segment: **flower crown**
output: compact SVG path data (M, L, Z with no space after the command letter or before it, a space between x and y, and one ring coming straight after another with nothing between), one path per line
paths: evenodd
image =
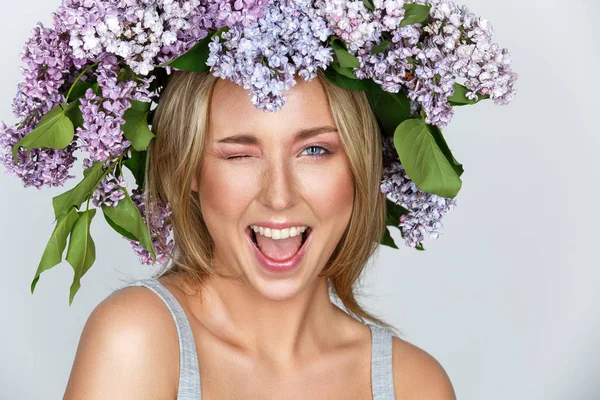
M175 70L207 72L247 88L255 107L274 113L282 107L297 75L308 81L316 77L318 68L337 86L365 92L381 128L384 170L380 188L387 198L387 226L397 226L407 246L422 250L424 237L438 238L442 217L457 204L454 199L461 187L462 165L454 158L440 130L452 120L455 106L472 105L483 99L492 99L495 104L507 104L515 94L516 73L512 72L510 53L491 41L492 25L449 0L322 0L312 1L234 0L64 0L53 14L53 27L36 26L22 53L24 80L19 84L12 108L19 123L11 127L0 122L0 159L7 171L21 178L25 187L58 187L74 176L69 174L77 151L83 152L83 179L72 189L52 199L56 225L31 284L32 294L42 272L60 263L69 238L66 259L75 271L68 304L80 288L80 279L95 262L95 245L89 230L97 208L101 209L108 224L129 241L143 264L166 263L174 248L169 204L156 205L160 212L147 219L143 187L147 147L154 136L149 126L156 105L165 86L166 77ZM129 194L123 173L123 166L132 173L137 186ZM387 228L381 243L398 249Z

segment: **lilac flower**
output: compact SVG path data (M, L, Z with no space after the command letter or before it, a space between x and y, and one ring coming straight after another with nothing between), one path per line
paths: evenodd
M479 95L488 95L497 104L507 104L514 96L516 92L514 88L518 75L511 71L511 57L506 49L500 50L498 45L491 41L492 27L485 19L476 17L465 7L458 7L450 0L409 0L405 2L432 6L427 24L414 24L402 27L398 26L388 31L392 36L391 45L381 53L370 54L372 49L380 39L372 39L368 35L349 47L349 52L362 43L356 51L361 66L353 71L359 79L371 78L385 90L391 92L405 91L412 103L412 108L416 115L423 110L426 122L444 128L453 117L453 109L448 100L454 93L454 83L464 84L469 90L467 97L471 99L477 99ZM383 32L394 25L379 22ZM382 20L375 10L373 15L374 21ZM341 22L344 17L343 13L338 17ZM349 15L351 11L342 11ZM381 29L373 29L377 32Z
M367 9L362 0L345 1L341 0L318 0L315 5L318 14L329 22L329 27L335 35L343 39L350 53L355 54L361 47L371 46L380 40L382 32L391 31L398 27L404 16L404 0L373 0L374 11Z
M174 250L174 242L172 238L172 227L171 222L172 212L169 204L156 204L152 207L153 211L151 220L149 222L146 210L146 202L144 194L141 189L133 189L131 197L141 214L146 224L150 226L150 234L156 253L156 262L165 266ZM154 264L151 254L139 242L127 239L132 245L133 249L143 264L152 265Z
M33 186L37 188L62 186L66 180L75 177L68 172L76 159L73 155L76 147L74 143L64 149L32 149L28 158L25 150L20 150L17 154L19 165L16 165L12 155L12 147L22 138L34 129L43 115L56 106L64 101L63 91L72 81L74 65L65 37L39 23L33 30L31 38L26 41L22 54L22 59L26 66L21 68L25 80L18 85L17 93L13 101L13 114L21 121L18 125L10 127L0 122L0 148L4 154L0 154L0 161L5 167L7 173L20 177L26 187Z
M120 188L126 188L127 184L122 175L117 177L111 172L106 175L92 195L92 203L98 207L104 206L115 207L118 205L119 201L125 198L125 192Z
M252 103L259 109L275 112L281 109L286 99L284 92L292 88L296 82L294 78L296 73L304 79L309 80L314 79L318 67L325 69L333 60L333 50L323 43L331 33L325 20L316 14L309 1L283 1L271 4L264 9L264 17L257 22L252 22L245 26L238 24L231 26L228 32L223 33L221 42L218 36L209 44L210 53L207 63L211 68L213 75L223 78L227 78L250 91L252 95Z
M383 137L384 169L383 177L380 187L381 192L385 194L387 198L407 209L411 213L400 216L399 225L406 244L410 247L415 247L422 243L426 234L432 239L437 239L443 226L441 219L456 206L456 200L442 197L422 191L409 178L399 160L391 138Z
M75 133L80 143L80 150L88 152L92 162L104 160L113 155L121 155L132 143L123 137L122 125L126 122L123 117L127 109L131 107L131 100L149 102L153 96L148 90L151 79L139 79L140 84L134 80L119 82L118 77L119 66L117 59L114 55L107 55L101 62L96 72L98 76L97 80L102 93L98 96L91 88L87 90L84 97L80 99L80 109L82 113L84 122L83 127L79 127Z
M24 136L30 131L30 128L25 128L7 127L5 123L0 122L0 147L7 150L6 154L0 154L0 162L6 169L5 174L10 174L18 177L22 180L24 187L35 187L38 189L45 187L58 187L63 186L65 181L76 177L69 174L70 169L77 159L73 154L76 148L74 142L66 148L58 150L52 149L32 149L28 158L25 150L19 151L17 155L19 164L17 167L14 162L11 151L12 147Z
M203 20L207 28L218 29L224 26L231 26L239 23L244 26L257 22L263 15L262 10L269 2L269 0L220 0L212 1L202 0L199 14L203 15Z
M110 1L64 0L54 15L54 23L58 31L68 33L74 56L88 62L95 62L107 52L122 57L136 74L147 75L158 65L179 56L187 51L200 39L205 37L209 29L237 23L247 24L256 21L261 15L261 10L266 4L266 0L248 1L227 1L185 0L181 1L167 0L116 0Z

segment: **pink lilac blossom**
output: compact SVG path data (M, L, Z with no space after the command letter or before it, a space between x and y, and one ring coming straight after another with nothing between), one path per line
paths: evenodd
M172 211L169 204L159 203L153 204L150 221L148 221L148 215L146 208L146 200L143 191L139 189L133 189L131 198L138 209L144 220L150 228L150 236L156 252L156 263L166 265L170 258L174 250L174 241L172 237L172 224L171 226ZM142 246L139 242L127 239L131 244L134 251L143 264L151 265L155 264L151 255L146 248Z
M21 178L25 187L33 186L37 188L62 186L66 180L76 177L68 173L76 158L73 154L77 146L73 143L64 149L32 149L28 157L25 149L20 150L17 154L19 166L15 164L11 149L17 142L34 129L43 115L65 100L63 93L65 89L73 80L75 65L71 56L66 37L49 28L45 28L41 23L33 29L31 38L27 40L21 55L26 67L20 68L25 78L17 87L17 93L13 101L13 114L20 121L17 125L9 127L4 123L0 123L0 151L0 161L6 169L5 173Z
M414 182L410 180L400 162L393 144L393 139L389 137L384 137L382 142L384 159L384 172L380 187L381 192L385 194L387 198L411 212L406 215L401 215L398 225L407 246L414 248L423 242L426 234L430 239L437 239L443 226L442 218L456 206L456 200L449 198L445 198L425 192L418 188Z
M333 60L333 50L324 44L331 32L323 18L315 14L310 1L283 1L269 4L263 11L265 16L257 22L252 22L245 26L238 24L231 26L228 32L223 33L221 38L215 36L209 45L209 54L207 65L211 66L211 74L224 79L228 79L249 90L252 96L251 101L258 109L274 112L280 110L286 100L285 92L292 88L296 82L294 78L296 74L306 80L314 79L318 67L325 69Z

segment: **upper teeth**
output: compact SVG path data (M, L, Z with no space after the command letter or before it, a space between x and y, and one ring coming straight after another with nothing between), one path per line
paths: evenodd
M303 233L307 228L307 226L303 226L281 229L276 229L263 227L255 225L251 225L251 229L255 232L270 238L277 240L282 239L286 239L290 237L294 237Z

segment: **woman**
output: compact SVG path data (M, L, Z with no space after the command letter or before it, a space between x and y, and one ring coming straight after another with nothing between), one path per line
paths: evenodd
M65 399L193 399L202 395L204 399L415 399L444 400L455 399L453 388L443 368L430 354L392 334L395 329L361 308L354 298L353 287L379 243L385 228L385 196L378 191L382 169L378 126L364 93L335 87L321 74L310 82L297 78L283 109L272 114L252 106L245 88L205 73L176 72L171 79L157 109L153 126L156 138L151 147L147 187L149 199L167 199L172 206L176 248L173 266L154 280L138 281L116 291L97 306L84 327L65 395ZM342 301L348 313L331 303L329 289Z

